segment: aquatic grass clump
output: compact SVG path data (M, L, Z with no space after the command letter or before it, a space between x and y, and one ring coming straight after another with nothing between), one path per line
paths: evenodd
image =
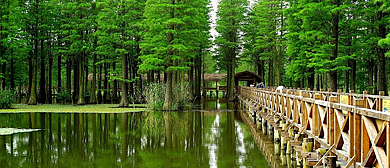
M188 84L184 84L184 86L182 87L179 85L178 85L175 87L173 87L173 94L172 109L175 110L184 110L185 105L191 100L189 92L190 92Z
M148 108L159 111L163 110L163 107L165 99L165 94L166 88L165 84L159 83L153 83L146 87L144 95L148 106ZM171 107L169 109L174 111L179 110L179 111L184 109L185 105L190 101L189 92L187 85L187 84L183 86L185 87L181 87L181 85L174 86L172 91L173 93L173 98L171 103Z
M11 91L7 90L0 90L0 109L9 109L11 108L13 103L15 99L15 93Z
M155 110L162 110L165 98L165 88L166 88L164 84L154 83L150 84L145 88L145 99L149 108Z

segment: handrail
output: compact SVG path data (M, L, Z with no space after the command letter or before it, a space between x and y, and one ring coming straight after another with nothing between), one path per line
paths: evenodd
M329 151L348 162L352 159L360 163L362 167L374 166L375 160L380 160L379 166L390 168L390 144L384 145L386 140L390 139L390 111L390 96L376 95L361 94L351 93L343 93L339 90L336 92L331 92L289 89L285 89L280 93L276 93L274 89L266 89L242 86L244 87L238 87L237 94L241 97L251 100L256 103L269 114L272 113L292 125L297 129L313 138L318 143L327 148L335 147ZM376 157L373 159L369 158Z

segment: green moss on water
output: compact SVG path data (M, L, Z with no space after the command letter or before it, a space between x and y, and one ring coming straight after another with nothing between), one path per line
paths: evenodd
M81 106L69 105L47 104L33 105L17 104L12 106L14 108L12 109L0 109L0 113L20 113L35 112L56 113L119 113L136 112L145 111L146 109L146 105L142 104L138 104L130 105L129 108L118 108L119 104L108 104L86 105Z

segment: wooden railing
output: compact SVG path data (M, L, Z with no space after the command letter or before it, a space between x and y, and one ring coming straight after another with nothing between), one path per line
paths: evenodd
M390 113L388 109L390 105L390 98L386 96L375 95L333 92L285 89L280 92L276 92L272 89L261 89L250 87L239 87L237 91L238 95L246 99L254 102L267 113L274 115L281 118L314 139L316 146L331 149L332 154L337 156L347 162L356 162L358 166L367 167L377 167L390 168Z

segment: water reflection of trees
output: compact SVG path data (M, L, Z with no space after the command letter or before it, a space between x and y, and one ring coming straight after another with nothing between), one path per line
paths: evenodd
M180 159L175 154L184 152L200 146L202 141L201 128L201 113L173 112L149 112L145 113L103 114L51 114L39 113L19 114L15 117L26 123L18 123L26 128L40 128L45 131L19 134L12 136L1 136L0 141L1 165L7 165L7 167L15 167L17 162L10 162L10 160L18 160L21 165L29 165L33 167L63 167L86 167L90 166L101 167L112 165L138 167L140 164L145 165L147 160L158 157L167 158L165 164ZM16 141L17 149L11 149L11 154L6 154L5 144L13 144L12 141ZM4 155L8 159L2 159ZM17 154L12 154L15 150ZM160 156L155 156L158 152Z
M0 167L7 167L105 167L159 167L187 165L192 165L201 167L208 166L209 159L207 147L203 144L207 141L215 141L218 145L218 155L222 156L226 155L234 157L236 152L236 135L235 117L233 112L222 113L220 135L214 139L206 139L205 134L211 131L204 128L210 128L215 116L205 116L205 112L156 112L109 114L51 114L39 113L17 114L14 119L18 119L22 128L41 128L45 131L18 134L11 136L0 136ZM5 145L17 144L7 152ZM235 165L234 158L232 163L228 162L220 164L227 166Z

